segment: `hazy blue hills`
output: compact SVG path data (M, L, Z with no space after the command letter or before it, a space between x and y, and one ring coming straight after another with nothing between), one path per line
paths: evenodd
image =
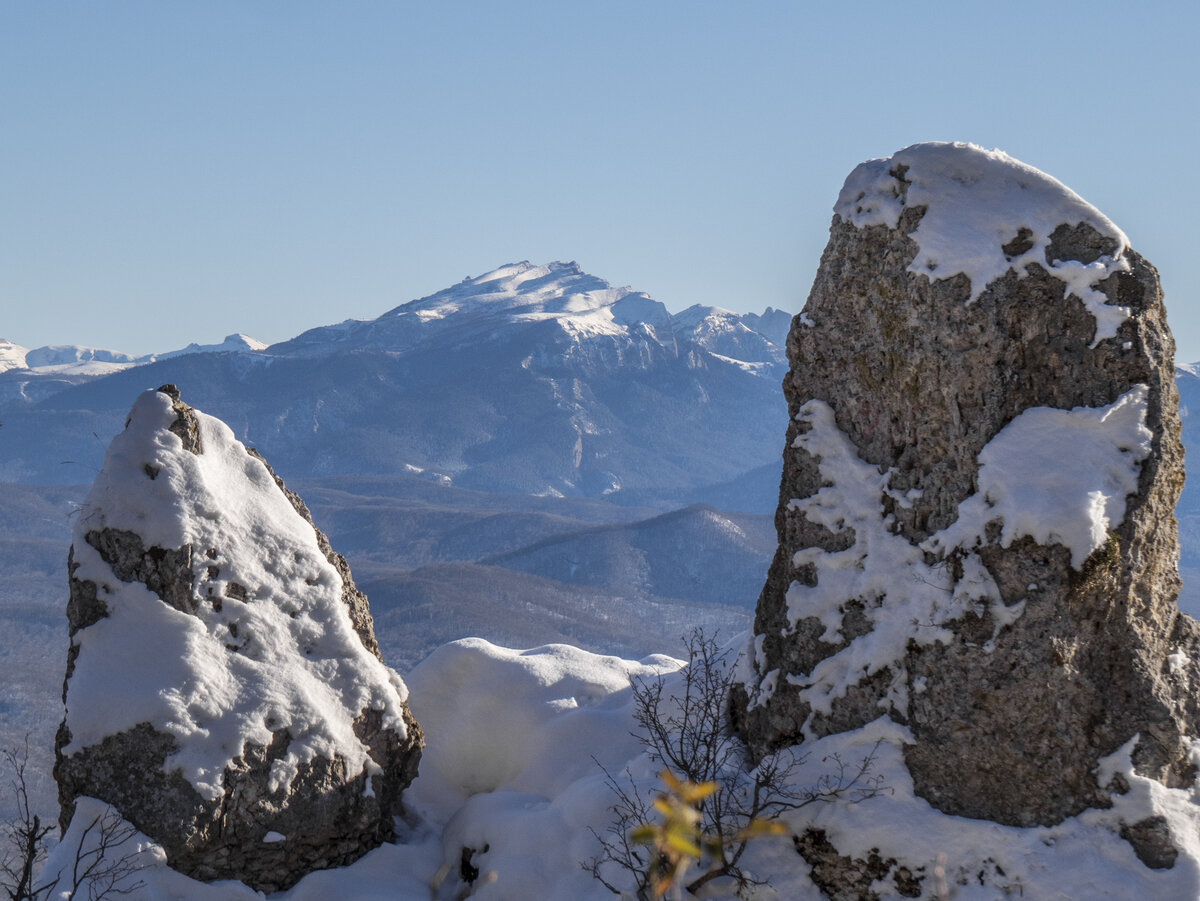
M480 561L573 584L599 587L628 596L652 596L713 604L739 606L752 612L763 578L763 566L770 559L778 540L769 517L724 513L706 505L696 505L630 524L600 526L548 537L523 548L490 556ZM707 549L720 547L720 554L709 554Z

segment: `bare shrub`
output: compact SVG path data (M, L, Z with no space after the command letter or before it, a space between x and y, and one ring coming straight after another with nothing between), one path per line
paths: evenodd
M0 885L9 901L23 901L44 897L48 887L35 887L35 878L47 854L47 838L53 829L53 824L43 824L40 817L31 811L27 790L26 773L28 762L28 738L21 752L4 748L2 755L4 766L11 771L8 789L11 793L16 814L0 827Z
M639 901L661 898L670 887L693 894L716 878L729 877L741 888L763 883L740 868L749 840L765 835L786 832L777 821L782 814L816 803L838 801L854 803L886 791L882 776L873 774L875 750L853 765L835 756L825 759L830 768L815 785L799 786L798 775L808 756L788 747L766 757L755 766L745 747L729 728L727 710L734 674L729 652L698 630L685 638L688 664L676 677L632 680L637 738L654 762L664 765L669 791L652 798L640 790L628 769L619 777L605 769L606 781L613 793L612 820L604 832L593 830L602 850L582 867L615 894L625 893L604 874L615 869L633 875ZM664 882L662 875L672 856L659 840L645 840L664 831L646 827L681 797L690 801L696 813L694 831L699 875L687 881ZM672 863L669 873L679 876L685 871ZM674 678L682 679L677 689L669 686ZM681 784L692 787L681 791L671 787Z
M21 751L4 749L0 757L10 773L9 788L16 814L0 827L0 887L8 901L43 901L56 893L69 901L99 901L132 893L145 884L135 876L143 867L137 848L130 844L137 833L135 828L111 810L96 816L80 832L70 866L52 875L43 872L49 846L48 838L54 827L43 823L41 817L30 809L27 786L28 741Z

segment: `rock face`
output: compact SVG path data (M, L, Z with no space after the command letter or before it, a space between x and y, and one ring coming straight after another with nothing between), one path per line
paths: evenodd
M756 753L853 730L884 715L909 729L904 755L916 793L942 812L1016 826L1053 825L1088 808L1105 807L1128 786L1097 780L1099 762L1137 737L1131 756L1136 772L1173 788L1195 781L1188 739L1200 724L1198 624L1176 610L1178 541L1172 512L1184 479L1170 338L1156 272L1107 218L1053 179L1000 153L967 145L929 144L860 165L845 183L811 295L788 335L789 374L783 382L790 414L777 519L779 546L757 606L753 666L733 707L735 723ZM1149 867L1174 860L1169 835L1148 818L1121 831Z
M56 742L56 771L65 831L80 795L102 799L163 846L171 866L197 879L238 879L265 893L288 887L311 870L346 864L392 837L402 792L415 776L424 739L408 708L404 683L380 660L367 601L301 501L220 422L188 407L170 384L137 399L123 433L116 438L77 522L70 559L69 650L64 696L67 711Z

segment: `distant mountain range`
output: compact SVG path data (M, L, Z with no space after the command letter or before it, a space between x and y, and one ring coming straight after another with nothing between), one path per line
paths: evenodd
M181 349L164 353L136 356L117 351L74 345L55 345L29 349L0 337L0 374L11 373L4 381L5 397L31 402L42 396L47 396L65 387L159 360L195 353L265 350L267 345L245 335L235 334L226 337L220 344L203 345L192 343Z
M193 342L183 348L163 353L136 356L117 351L73 345L54 345L28 349L0 337L0 373L12 370L24 371L26 377L33 378L57 373L70 372L86 376L98 376L134 366L191 353L264 350L269 345L241 334L228 335L220 344L201 345Z
M643 293L610 285L569 262L535 266L526 262L503 267L369 320L352 320L312 330L270 348L238 335L223 343L141 358L82 348L0 349L7 371L0 373L0 479L52 483L88 481L137 391L171 381L190 403L223 419L288 477L341 474L413 475L479 490L553 496L598 497L665 510L693 502L730 500L729 484L752 477L774 485L753 499L772 503L786 412L778 385L786 367L783 345L791 316L768 308L761 316L696 306L675 315Z

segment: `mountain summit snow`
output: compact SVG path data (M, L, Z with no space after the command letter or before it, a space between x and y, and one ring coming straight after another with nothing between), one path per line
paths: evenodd
M574 338L631 336L639 333L661 342L672 342L671 319L665 307L642 292L612 287L608 282L583 272L576 263L553 262L539 267L523 261L501 267L430 296L404 304L373 320L349 320L337 325L314 329L272 348L273 353L325 353L337 346L376 347L400 352L451 331L457 340L500 332L514 326L547 323Z

